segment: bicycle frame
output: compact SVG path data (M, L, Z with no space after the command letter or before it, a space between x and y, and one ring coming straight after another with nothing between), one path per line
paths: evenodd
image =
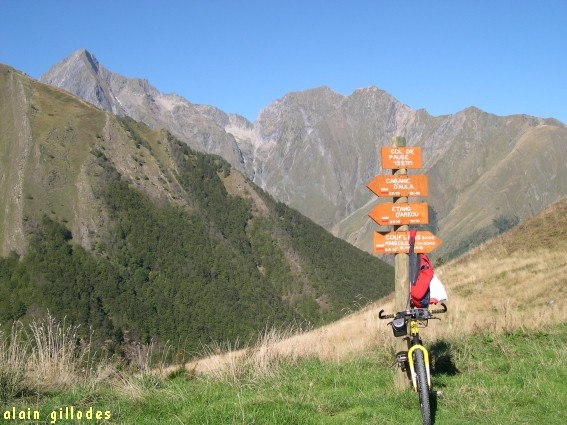
M443 309L430 310L426 308L413 308L409 310L400 311L395 314L383 315L384 309L379 312L379 319L394 319L388 323L392 328L395 337L402 337L407 340L408 347L408 351L401 351L396 354L396 360L401 370L405 372L411 380L415 391L418 395L420 404L420 409L424 425L431 425L431 416L430 393L432 388L429 357L429 353L422 343L419 333L419 328L427 325L429 320L438 318L433 315L447 312L447 308L445 304L441 303Z

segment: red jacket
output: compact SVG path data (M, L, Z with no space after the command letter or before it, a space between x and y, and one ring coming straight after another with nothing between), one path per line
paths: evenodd
M429 285L433 277L434 272L433 267L429 259L424 253L419 256L419 271L414 285L412 285L410 291L411 301L414 307L427 307L430 301L428 295L429 289ZM423 305L421 301L425 301Z

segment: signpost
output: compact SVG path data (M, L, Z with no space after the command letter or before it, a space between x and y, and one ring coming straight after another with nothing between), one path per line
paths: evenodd
M394 254L395 280L395 311L405 310L409 297L409 225L420 225L428 223L428 206L426 202L414 203L408 203L408 196L428 196L428 186L427 175L407 175L407 169L422 169L422 152L421 147L406 147L405 137L393 137L391 147L381 147L382 169L392 169L392 175L377 175L366 187L380 197L393 197L393 203L385 203L379 204L368 214L376 223L382 226L394 226L394 231L385 233L375 232L373 251L377 254ZM428 231L417 231L414 247L414 253L429 253L441 244L441 240ZM406 376L401 370L396 375L396 386L400 389L405 388ZM407 350L403 338L397 338L397 351Z

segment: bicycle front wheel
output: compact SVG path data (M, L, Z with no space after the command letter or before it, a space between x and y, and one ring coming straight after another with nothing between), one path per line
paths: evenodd
M431 425L431 418L430 403L428 382L423 353L419 348L413 352L413 358L416 377L417 391L419 396L420 408L424 425Z

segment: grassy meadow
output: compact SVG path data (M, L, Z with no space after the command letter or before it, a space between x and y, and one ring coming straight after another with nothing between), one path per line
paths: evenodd
M91 350L87 340L77 344L76 329L52 318L3 331L0 340L0 413L5 423L212 424L421 424L417 395L410 390L396 392L394 382L394 339L389 328L377 316L380 308L392 311L392 301L390 297L371 304L332 324L306 332L289 329L268 329L255 340L240 347L218 344L204 347L198 358L172 366L162 363L159 356L151 356L151 347L141 347L136 368L123 366L119 361L101 356ZM449 311L441 321L432 321L422 334L432 356L434 390L442 392L433 399L434 424L567 424L567 310L564 305L567 283L566 203L562 203L497 239L460 258L438 268L437 272L449 292ZM534 237L543 234L552 234L549 238Z
M205 374L197 374L183 368L161 375L155 373L161 368L135 373L120 371L110 363L99 363L86 379L59 381L57 389L45 383L37 376L30 376L36 386L2 404L2 412L34 412L39 419L12 423L91 423L142 424L420 424L417 396L411 391L395 392L393 384L392 346L379 347L341 361L324 361L316 357L288 358L275 354L268 345L274 342L273 335L247 351L238 361L225 363L225 367ZM541 329L494 333L486 331L447 340L434 340L429 345L433 358L433 385L441 393L432 402L435 424L564 424L567 420L567 371L564 366L567 359L567 324L547 326ZM74 374L63 362L58 371L70 377ZM85 419L89 411L102 417L99 421Z

